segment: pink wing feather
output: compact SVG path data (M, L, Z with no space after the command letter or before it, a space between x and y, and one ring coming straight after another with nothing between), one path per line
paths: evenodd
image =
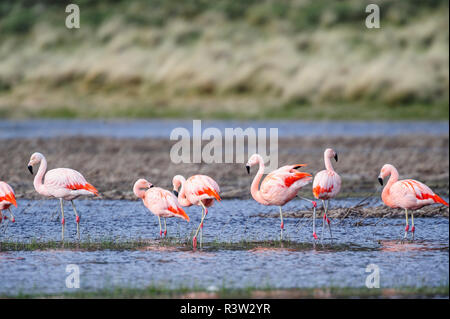
M426 185L418 181L410 179L399 181L405 192L414 195L415 199L421 204L424 204L429 202L434 203L441 203L448 207L448 203L443 200L442 198L437 195ZM425 200L427 202L421 202Z
M81 173L75 170L67 168L58 168L50 170L46 173L44 183L46 186L58 188L64 188L72 190L80 190L84 189L98 196L100 196L96 188L92 185L88 183Z
M16 198L15 199L15 194L11 186L6 183L2 181L0 181L0 203L4 201L8 202L8 203L12 204L17 207Z

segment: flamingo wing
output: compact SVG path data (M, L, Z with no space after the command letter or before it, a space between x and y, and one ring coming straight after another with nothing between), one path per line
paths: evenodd
M71 190L85 190L99 196L99 193L95 187L87 182L83 175L77 171L72 169L66 168L58 168L50 170L46 173L45 178L44 184L48 187L59 188L65 188Z
M307 165L303 164L297 164L291 165L284 166L268 174L266 178L262 182L261 189L265 183L266 187L275 185L288 188L292 186L295 188L299 188L309 183L312 179L310 174L304 172L300 172L295 169Z
M313 193L316 199L328 199L333 197L337 195L340 189L341 185L341 179L339 175L335 172L330 170L322 170L314 176L313 187Z
M8 203L12 204L17 207L16 198L15 199L15 194L11 186L4 182L0 181L0 203L4 201L8 202Z
M177 197L172 193L168 191L158 187L154 187L149 189L145 194L144 201L145 206L156 215L169 215L181 218L189 222L189 217L182 208L178 202Z
M412 197L416 200L419 205L423 205L436 203L440 203L446 206L448 206L447 202L437 195L426 185L418 181L412 179L403 180L398 182L402 188L405 197Z
M201 199L214 198L219 201L221 201L220 194L219 196L220 189L218 185L211 177L204 175L194 175L188 179L192 193L201 198Z

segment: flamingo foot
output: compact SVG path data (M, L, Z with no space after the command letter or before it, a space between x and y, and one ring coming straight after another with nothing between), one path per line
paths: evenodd
M62 218L61 223L63 226L65 223L65 218Z
M197 238L195 235L193 238L193 245L194 251L196 249L197 245Z
M313 234L314 239L317 240L318 238L315 232Z

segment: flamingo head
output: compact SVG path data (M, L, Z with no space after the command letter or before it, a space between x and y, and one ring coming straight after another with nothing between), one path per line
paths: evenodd
M393 170L395 170L395 168L393 165L389 164L385 164L381 169L380 173L378 177L378 180L381 185L383 185L383 179L389 175L390 175Z
M178 197L179 189L185 181L185 179L184 177L180 175L175 175L177 176L174 176L172 181L173 187L173 191L174 195Z
M251 167L260 163L260 161L263 161L262 157L258 154L253 154L249 159L247 163L246 164L246 168L249 175L250 173L250 169Z
M36 152L31 155L30 160L28 164L28 170L29 170L32 175L33 173L33 166L41 162L42 159L44 159L44 157L41 153L37 152Z
M336 152L332 149L331 148L327 148L325 151L325 156L329 158L333 158L337 161L336 162L338 161L338 156Z
M134 185L133 190L136 196L141 198L143 195L143 191L153 187L155 186L146 180L141 178L136 181Z

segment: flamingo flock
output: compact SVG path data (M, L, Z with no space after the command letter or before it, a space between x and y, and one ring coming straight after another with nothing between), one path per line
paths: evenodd
M313 237L314 241L318 239L316 232L316 214L317 200L321 200L323 209L322 240L324 236L324 229L327 224L332 239L331 223L328 215L329 201L337 196L341 188L341 178L333 168L331 160L338 161L338 155L333 149L329 148L324 151L324 161L325 169L314 175L298 170L308 166L304 164L294 164L283 166L271 172L263 179L265 167L263 157L258 154L253 154L245 165L249 175L252 166L258 166L258 170L251 184L250 192L254 200L263 205L279 207L280 217L280 240L282 240L284 227L282 207L296 197L309 201L313 206ZM133 191L136 197L142 200L145 207L158 218L160 230L159 237L167 237L167 229L166 218L177 217L189 222L190 218L183 209L192 205L201 206L202 210L200 222L192 238L193 249L197 248L197 237L200 232L200 248L203 243L203 226L208 213L208 208L212 207L215 201L221 201L219 184L213 179L205 175L195 175L186 179L180 175L175 175L172 180L173 188L172 192L153 185L145 179L141 178L136 181L133 187ZM47 159L40 153L36 152L31 155L28 165L28 169L33 175L33 167L40 164L33 182L36 192L45 197L60 199L61 220L62 230L60 235L64 242L65 219L64 214L64 201L70 201L76 218L77 228L77 238L80 239L80 217L73 201L80 196L100 196L98 190L84 178L82 174L75 170L68 168L57 168L47 171ZM389 176L388 181L382 192L381 197L385 205L392 208L400 208L405 210L406 225L403 240L407 238L409 229L413 240L415 231L413 211L427 205L438 203L448 207L448 203L436 194L426 185L413 179L399 180L398 170L392 164L385 164L381 169L378 180L383 186L383 180ZM15 218L10 208L11 204L17 207L15 194L11 186L0 180L0 223L15 222ZM298 196L298 191L311 182L314 200ZM408 211L411 211L411 229L409 228ZM161 223L161 216L164 220L164 232Z

